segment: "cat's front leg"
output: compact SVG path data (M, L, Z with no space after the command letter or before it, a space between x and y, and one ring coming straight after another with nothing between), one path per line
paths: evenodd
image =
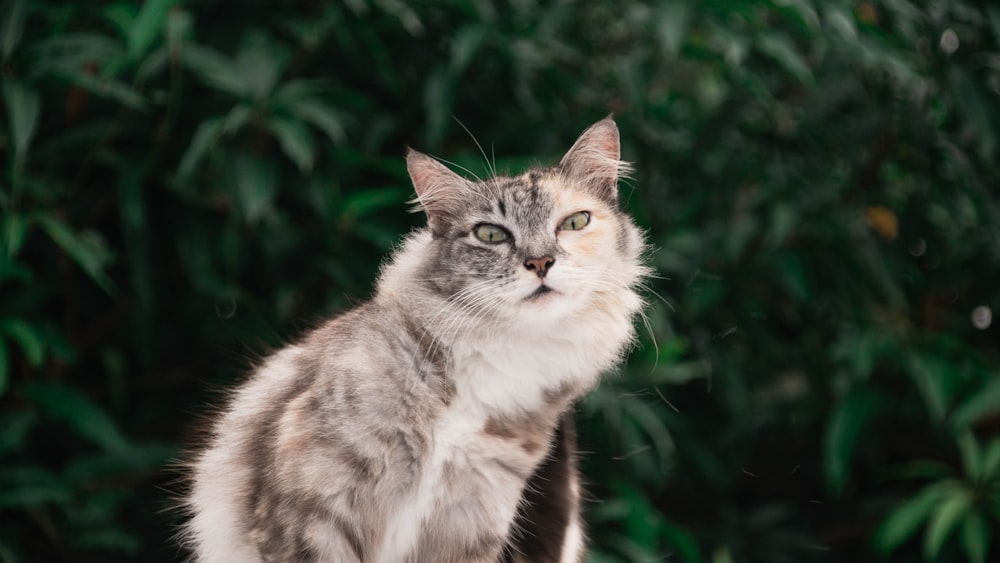
M576 435L572 409L562 416L546 457L535 470L524 488L517 516L513 525L500 563L579 563L583 560L585 548L585 537L580 516L580 488L579 477L576 467Z
M439 504L437 509L422 524L414 551L404 560L408 563L495 563L500 559L505 537L513 517L513 507L509 510L498 507L507 503L487 504L501 500L483 497L477 500L466 498Z
M259 554L259 561L270 563L323 563L327 562L348 563L362 563L368 559L365 539L350 515L337 514L316 503L307 502L300 498L286 502L284 507L270 509L258 519L249 531L248 538ZM238 561L232 557L224 561ZM251 559L245 559L246 563L251 563Z

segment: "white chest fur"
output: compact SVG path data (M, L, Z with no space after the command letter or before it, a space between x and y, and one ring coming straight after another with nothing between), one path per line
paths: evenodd
M472 512L483 528L505 531L512 522L525 480L546 450L526 451L518 440L487 434L484 430L491 418L529 414L545 409L545 391L569 383L585 389L599 374L593 367L574 370L555 358L566 358L562 350L519 347L487 346L456 351L456 361L452 368L456 388L453 400L436 421L431 446L415 484L407 497L401 500L386 526L377 561L386 563L403 560L419 543L424 524L431 519L448 521L449 515L439 511L454 510L466 519Z
M454 408L445 412L436 425L434 441L417 481L407 497L402 498L390 515L376 562L387 563L402 561L419 543L424 525L431 518L441 519L440 510L448 510L449 497L455 497L456 481L460 481L463 488L475 488L475 482L463 478L473 473L473 467L480 474L489 470L484 458L484 440L480 432L483 422L465 409ZM506 526L512 520L523 483L509 475L498 475L488 493L492 499L491 514L482 515L492 526ZM472 493L487 494L486 490Z

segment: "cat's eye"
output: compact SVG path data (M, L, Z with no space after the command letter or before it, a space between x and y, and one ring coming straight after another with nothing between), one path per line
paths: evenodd
M581 211L572 214L565 219L560 226L558 230L565 231L571 231L580 230L590 222L590 213L586 211Z
M504 229L496 225L488 224L480 224L474 228L473 232L478 239L484 242L496 244L508 240L510 237L509 233Z

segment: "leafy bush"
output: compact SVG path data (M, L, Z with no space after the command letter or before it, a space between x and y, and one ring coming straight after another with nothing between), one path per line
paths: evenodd
M487 171L471 130L502 170L555 159L583 126L613 111L621 127L625 155L638 169L622 196L656 245L647 324L627 366L579 406L584 460L593 500L588 508L593 561L765 562L870 560L987 561L1000 549L990 542L1000 523L1000 357L994 311L1000 311L998 131L1000 120L1000 10L984 2L814 1L473 2L406 3L383 0L260 2L111 1L99 6L43 0L5 0L0 18L3 114L0 148L7 162L0 195L0 560L169 560L183 557L169 539L179 515L169 510L178 486L168 463L182 457L215 390L237 382L250 360L367 295L380 260L419 218L405 213L410 191L401 156L407 144L446 157L478 174Z

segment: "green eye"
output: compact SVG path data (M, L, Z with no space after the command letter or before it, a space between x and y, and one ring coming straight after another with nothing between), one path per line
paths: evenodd
M499 243L508 240L510 236L506 230L496 225L488 224L480 224L474 228L473 232L478 239L484 242L491 243Z
M581 211L572 214L565 219L560 226L559 230L573 231L582 229L585 226L590 223L590 213L586 211Z

